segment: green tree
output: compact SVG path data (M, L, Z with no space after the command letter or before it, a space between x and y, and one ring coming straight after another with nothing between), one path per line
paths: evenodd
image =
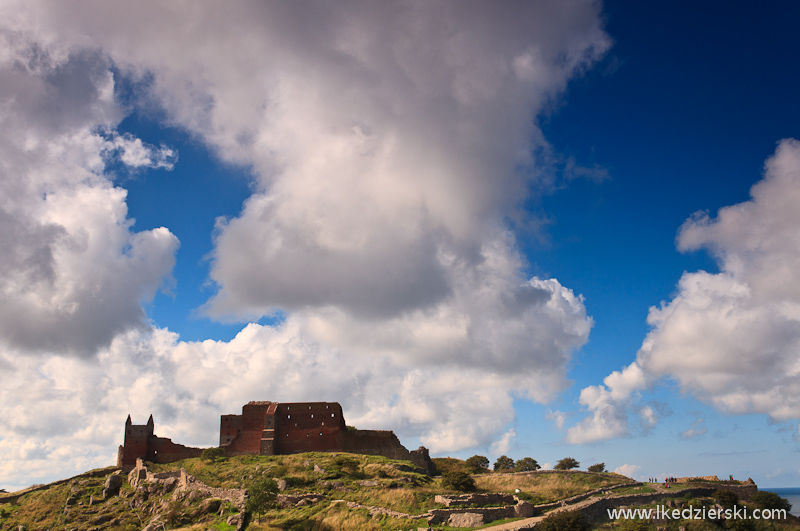
M515 467L515 471L520 472L524 472L533 471L537 470L541 468L537 461L529 457L524 457L516 462Z
M458 470L454 470L445 473L442 477L442 485L446 488L464 492L469 492L475 490L476 485L474 480L468 473Z
M764 491L759 491L751 497L751 501L764 509L784 509L788 512L792 509L792 504L787 500L772 492Z
M245 512L257 516L258 518L268 510L276 505L278 486L275 480L266 478L262 478L247 485L247 489L248 497L245 504Z
M509 471L514 469L515 463L513 459L505 455L499 456L493 466L495 472L504 471Z
M579 467L580 463L575 459L571 457L567 457L558 461L554 468L556 470L569 470L574 469Z
M469 472L474 474L487 472L489 465L489 460L487 457L479 455L475 455L465 460L466 467Z
M604 463L598 463L593 465L589 466L587 470L590 472L599 473L604 473L606 472L605 465Z
M583 515L580 511L566 511L550 515L542 520L536 527L537 531L588 531L591 527Z

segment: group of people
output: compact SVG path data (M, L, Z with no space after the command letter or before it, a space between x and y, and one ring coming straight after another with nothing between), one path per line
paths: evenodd
M676 478L672 477L665 477L664 482L664 487L666 488L670 488L670 484L676 482ZM648 478L648 482L653 483L658 483L658 482L657 478L653 477L649 477L651 478Z

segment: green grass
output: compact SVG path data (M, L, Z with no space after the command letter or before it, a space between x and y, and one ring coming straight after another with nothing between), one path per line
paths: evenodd
M656 492L656 489L648 486L638 486L634 487L615 489L612 494L613 496L622 495L637 494L652 493Z
M441 487L441 478L431 478L417 472L407 463L381 457L339 453L308 453L284 456L241 456L211 460L196 458L163 465L147 464L152 472L185 470L211 487L242 488L260 478L275 478L285 480L287 484L284 494L319 493L327 500L308 506L269 509L259 521L251 522L248 528L255 531L404 531L427 525L424 520L370 515L368 509L348 508L345 502L356 502L361 505L381 507L410 515L419 515L441 506L433 501L437 494L461 494ZM25 495L17 505L0 506L0 530L15 529L20 525L35 529L87 531L99 527L125 531L140 531L157 512L165 516L166 530L202 531L232 531L234 526L226 524L226 518L238 511L227 505L222 514L198 514L201 500L190 501L187 495L175 496L171 493L152 492L146 499L125 481L119 496L89 505L90 498L98 500L105 477L77 478L69 482ZM602 476L578 473L563 473L521 475L484 474L476 477L479 492L497 492L514 493L516 488L522 489L521 498L537 503L553 501L601 487L607 487L629 480L612 474ZM436 459L439 468L458 467L463 461L452 459ZM114 520L112 525L95 522L101 516ZM75 502L64 514L67 497L73 497ZM378 485L361 485L364 480L376 481ZM137 508L131 509L133 499L137 499Z
M476 484L481 491L492 492L514 493L517 488L523 492L518 496L535 504L549 503L587 492L599 488L609 487L630 481L628 478L614 474L602 475L575 473L547 473L547 474L513 475L482 475L476 477Z

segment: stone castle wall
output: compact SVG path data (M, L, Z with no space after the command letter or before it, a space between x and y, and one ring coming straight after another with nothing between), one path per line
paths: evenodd
M338 403L329 403L319 402L310 403L278 404L275 413L275 434L274 453L279 455L317 451L323 452L340 451L348 451L341 447L340 434L347 431L341 407Z
M688 483L702 481L719 481L718 476L714 475L712 476L704 476L686 477L674 478L674 483Z
M220 421L220 446L228 456L243 455L280 455L309 452L345 452L370 455L380 455L391 459L408 460L429 474L435 474L436 469L425 447L409 452L393 432L373 430L351 430L347 428L341 407L338 403L317 402L306 403L251 402L242 407L242 415L222 415ZM133 425L129 416L126 423L125 440L118 453L118 465L129 470L135 466L136 458L140 457L152 462L165 463L199 456L203 449L184 446L154 435L154 426L152 415L146 425Z
M154 463L168 463L201 455L203 449L173 443L171 439L159 437L154 434L154 423L151 415L146 425L133 425L129 415L126 422L124 444L119 447L117 457L117 466L127 471L136 467L137 459L141 458Z

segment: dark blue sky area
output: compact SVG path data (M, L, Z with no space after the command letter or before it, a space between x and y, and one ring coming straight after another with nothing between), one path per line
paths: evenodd
M162 129L156 122L135 112L121 123L120 131L130 132L144 141L154 144L163 144L178 151L178 162L171 171L159 170L144 174L122 175L117 184L125 187L128 191L127 202L130 216L136 219L134 229L140 231L165 226L181 241L173 276L178 280L170 293L158 293L153 304L147 305L148 314L152 320L180 334L182 339L189 341L210 339L228 340L241 330L241 325L212 322L197 310L215 293L215 289L208 279L210 254L213 249L214 222L219 217L229 218L239 214L244 201L251 193L248 169L224 164L206 150L204 146L181 131L170 128Z
M613 0L605 3L607 29L615 44L598 66L572 82L560 107L540 120L546 137L564 158L573 157L581 166L606 168L610 178L602 183L575 181L542 201L541 210L554 221L549 227L550 244L544 248L533 242L526 248L535 273L556 276L563 284L585 295L587 309L597 322L582 358L589 371L616 369L631 359L646 333L647 308L671 297L682 271L716 270L716 263L703 251L681 254L673 246L679 226L695 211L708 210L713 216L720 207L748 200L750 187L760 178L764 163L783 137L800 137L800 105L795 105L798 78L796 59L800 54L796 23L800 18L800 4L783 1L758 5L742 2L642 2ZM628 338L629 352L619 352L620 338ZM591 355L612 345L603 357Z

